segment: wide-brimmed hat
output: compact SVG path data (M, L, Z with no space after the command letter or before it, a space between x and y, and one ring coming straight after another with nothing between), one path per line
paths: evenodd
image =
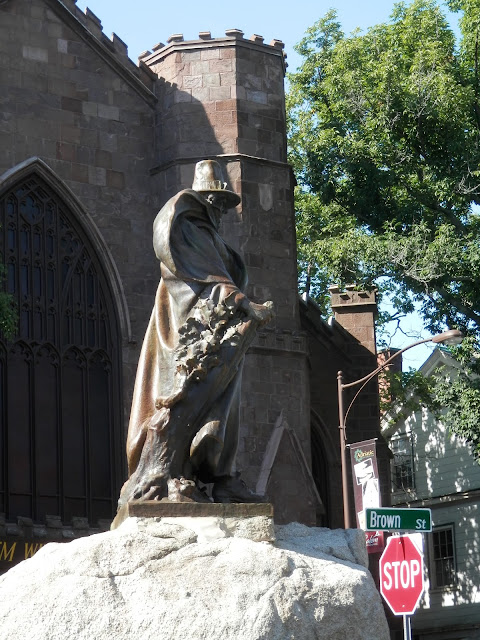
M227 183L225 182L221 165L215 160L202 160L196 164L192 189L198 192L203 193L207 192L212 193L219 192L225 195L227 207L231 208L236 206L240 203L241 199L236 193L227 188Z

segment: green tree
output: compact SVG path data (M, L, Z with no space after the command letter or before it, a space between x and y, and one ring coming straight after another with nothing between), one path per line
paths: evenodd
M18 314L12 296L0 290L0 335L3 334L6 338L11 338L14 336L17 329ZM2 264L0 264L0 285L1 287L4 277L4 268Z
M476 0L449 0L448 8L461 13L459 42L439 5L432 0L416 0L408 6L402 2L395 6L390 22L345 37L333 10L311 27L296 49L304 58L299 71L289 76L290 90L287 98L290 158L298 179L296 199L300 281L325 308L325 283L356 283L360 288L376 286L383 296L388 295L394 304L393 314L384 314L383 319L399 318L418 304L426 329L436 333L447 327L458 327L471 337L455 353L466 369L450 386L434 384L431 401L442 409L448 403L447 423L469 440L475 455L480 458L480 386L477 381L480 334L480 68L480 2Z

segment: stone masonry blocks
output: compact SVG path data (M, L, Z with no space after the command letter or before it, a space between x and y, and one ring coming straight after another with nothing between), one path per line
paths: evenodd
M158 196L144 196L151 188L144 183L149 166L153 165L152 131L154 116L152 105L145 100L143 93L122 81L117 73L89 47L87 43L40 0L20 0L1 8L0 27L9 25L9 38L2 38L2 55L0 62L2 78L7 79L10 104L2 104L3 117L12 123L14 139L0 150L0 172L7 170L33 156L40 156L73 191L84 209L92 218L110 251L123 284L128 313L138 321L132 325L132 332L138 336L143 333L150 311L145 305L137 307L134 292L128 287L134 273L139 280L145 280L144 273L153 272L154 254L137 248L145 246L144 231L137 237L130 224L132 216L151 218L158 206L155 201ZM127 405L133 382L131 374L124 378L125 401ZM157 284L156 275L145 284L152 298ZM14 4L16 9L28 6L28 11L20 20L18 14L9 12ZM146 126L143 130L135 125L140 115ZM10 73L13 58L18 61L15 74ZM124 163L128 168L128 175L116 167ZM142 164L136 159L141 156L147 160ZM130 336L125 334L122 338L126 344ZM143 150L139 154L139 141Z
M167 100L160 100L161 120L169 122L168 129L177 131L176 137L167 137L166 126L158 130L157 148L161 149L160 166L167 166L166 162L181 163L181 180L176 189L190 186L195 162L205 153L207 138L213 141L212 155L223 155L231 187L242 196L242 202L236 210L224 218L221 229L222 236L242 254L248 266L250 284L246 293L260 303L272 298L277 315L262 349L253 348L247 356L244 369L241 409L242 429L240 437L238 465L250 485L255 485L275 423L281 414L295 430L308 460L310 455L307 363L304 351L291 352L299 345L284 337L281 330L300 331L299 323L296 276L294 215L290 191L293 185L289 167L285 165L286 151L284 116L279 105L283 104L283 62L266 48L252 53L237 41L228 46L216 46L215 40L202 43L198 60L198 48L188 51L189 43L182 43L162 56L152 56L152 69L164 79L163 94ZM191 91L192 102L172 104L169 98L171 89L181 95ZM211 128L211 136L206 130L198 137L198 129L205 127L205 120ZM273 92L279 92L282 97L280 101L274 99ZM271 73L271 68L278 68L278 73Z
M273 135L272 131L285 131L283 91L283 62L280 57L272 54L269 47L261 47L262 51L236 46L239 41L233 41L231 46L216 46L215 40L204 41L200 48L189 49L189 42L176 43L176 48L146 60L152 70L174 88L174 103L192 103L198 113L208 114L209 121L214 130L223 153L241 152L251 155L286 161L286 143L284 137ZM216 117L217 112L226 110L270 119L255 125L249 130L239 129L235 137L230 130L221 130L227 123L224 117ZM178 156L179 147L170 143L164 144L164 135L159 128L158 133L163 163ZM185 129L183 139L176 142L184 145L191 137L192 131ZM163 112L167 119L169 106L164 102Z

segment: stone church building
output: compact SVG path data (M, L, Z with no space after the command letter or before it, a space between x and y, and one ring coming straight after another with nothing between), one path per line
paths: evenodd
M0 514L0 539L64 539L109 526L121 486L126 478L125 439L137 361L159 278L159 267L152 248L152 222L164 202L182 188L191 186L196 161L216 157L225 167L231 187L243 198L240 205L226 216L220 233L243 255L249 274L248 296L258 302L273 300L277 319L259 333L247 356L243 382L238 466L250 487L269 493L279 523L294 520L333 527L342 526L341 488L336 375L340 368L351 381L376 367L374 318L376 309L375 294L331 290L335 319L325 323L314 303L298 297L293 199L294 176L286 158L283 43L277 39L268 44L258 35L248 38L236 28L215 39L207 31L191 42L176 34L142 54L137 65L128 58L126 44L114 33L111 39L103 33L100 19L87 9L83 14L72 0L0 0L0 257L5 266L4 286L16 299L19 315L18 335L9 341L0 336ZM378 395L375 385L360 396L349 420L348 441L353 442L379 436Z

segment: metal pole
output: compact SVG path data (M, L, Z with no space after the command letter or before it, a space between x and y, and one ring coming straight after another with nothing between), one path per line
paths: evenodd
M339 424L340 449L341 455L342 490L343 496L343 502L344 524L345 529L351 528L349 503L348 480L347 471L346 448L345 443L346 439L345 428L345 421L343 397L343 374L340 370L337 375L338 391Z
M410 616L404 615L403 618L404 636L404 640L411 640L411 621Z

